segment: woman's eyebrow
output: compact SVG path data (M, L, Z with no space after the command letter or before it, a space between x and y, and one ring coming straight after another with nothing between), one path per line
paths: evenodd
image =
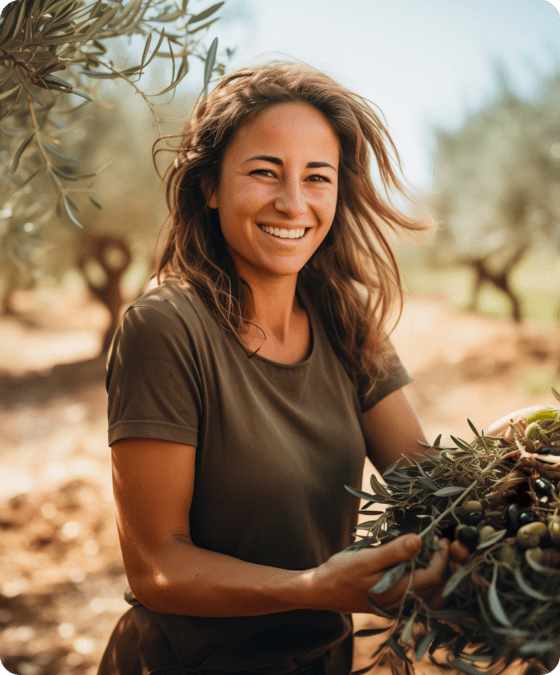
M241 163L246 163L255 160L259 160L266 161L283 167L283 162L280 158L272 156L264 155L256 155L245 160ZM322 168L327 167L337 171L337 170L334 166L327 162L319 161L309 162L306 166L306 168Z

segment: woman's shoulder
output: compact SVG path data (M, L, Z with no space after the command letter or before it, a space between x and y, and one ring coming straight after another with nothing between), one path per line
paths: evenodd
M167 280L149 289L128 307L125 314L129 314L134 310L133 314L139 314L147 318L152 317L156 320L185 321L192 323L204 315L204 306L196 292L192 287L175 280Z
M188 335L190 340L197 340L197 337L212 331L212 318L194 289L178 282L166 281L148 290L138 298L126 309L116 332L117 339L121 340L129 336L133 338L140 337L144 340L153 341L176 339L183 339Z

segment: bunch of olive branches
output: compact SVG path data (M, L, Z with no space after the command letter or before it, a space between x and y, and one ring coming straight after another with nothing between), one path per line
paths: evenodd
M371 475L372 494L346 486L349 492L368 501L361 513L375 517L358 525L357 531L365 531L350 548L355 549L379 545L411 531L423 539L422 551L412 560L390 567L369 592L367 600L376 613L394 621L388 628L359 630L356 636L387 635L372 655L372 662L357 673L364 674L379 665L388 664L395 675L412 675L411 651L419 661L426 655L441 668L471 675L496 675L516 660L541 672L553 670L560 658L560 409L546 406L531 413L524 435L516 427L513 440L485 435L469 422L475 438L469 443L451 436L456 447L442 448L439 438L426 448L440 452L394 462L383 474L383 483ZM376 596L399 582L405 573L427 565L437 535L459 540L469 548L469 558L448 580L442 592L445 605L433 608L409 586L396 610L388 612L376 604ZM446 649L446 661L436 661L434 651ZM553 395L560 403L560 394L552 388ZM381 510L374 509L379 503L387 506Z
M0 17L0 139L0 257L7 256L24 266L32 249L41 245L39 228L51 218L54 210L59 218L66 216L80 228L80 200L86 198L98 209L102 205L92 195L92 181L104 167L93 170L82 170L80 159L72 156L64 147L75 130L86 125L91 118L82 116L82 110L98 97L99 82L103 80L122 80L142 98L150 109L161 134L155 103L161 103L166 94L172 97L177 87L189 72L189 57L201 60L205 63L203 87L205 91L214 71L222 74L225 66L217 60L217 37L207 49L203 41L207 30L218 18L214 15L224 3L219 2L195 14L188 12L188 0L40 0L16 0L5 6ZM139 36L145 42L139 63L118 69L108 51L110 39ZM139 89L138 82L156 57L171 62L171 81L159 91L149 94Z

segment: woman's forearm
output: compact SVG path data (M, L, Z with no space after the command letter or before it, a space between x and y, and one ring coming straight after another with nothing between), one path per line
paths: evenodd
M128 573L131 588L137 599L150 610L168 613L211 617L252 616L313 607L318 602L313 600L313 586L310 582L310 573L275 568L251 563L223 554L199 548L186 538L178 537L166 543L140 573Z
M255 616L293 610L306 609L350 613L364 613L372 611L367 601L368 590L381 578L386 568L412 557L421 548L421 539L411 535L400 537L382 546L350 552L344 551L335 555L319 566L305 571L284 570L250 563L225 555L196 547L187 539L176 538L160 548L142 574L128 574L131 587L137 598L147 609L167 613L211 617ZM441 539L441 549L431 557L428 567L415 571L411 586L416 593L429 592L441 583L447 564L447 547ZM378 606L391 607L400 602L409 582L407 574L398 583L376 597Z

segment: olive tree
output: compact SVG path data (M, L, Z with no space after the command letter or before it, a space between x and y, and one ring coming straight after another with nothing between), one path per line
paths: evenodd
M433 170L435 189L434 207L442 224L436 240L434 251L440 262L467 265L474 271L471 307L475 309L481 286L485 283L491 284L509 298L512 319L522 320L523 308L511 281L512 272L530 251L543 244L558 247L560 243L560 121L557 114L558 95L560 91L560 73L543 77L536 96L525 99L515 92L502 70L499 74L499 95L481 110L469 117L461 128L455 131L437 130Z
M190 13L187 0L177 3L166 0L16 0L5 7L0 16L0 265L7 310L11 289L32 284L40 274L52 273L74 266L81 271L89 288L108 308L112 318L103 344L106 348L109 334L118 318L122 297L121 280L134 256L134 248L147 230L137 226L140 219L153 212L143 200L155 177L150 175L150 149L155 138L163 133L163 116L168 117L173 96L187 75L193 58L204 63L203 78L197 86L206 88L214 72L223 73L224 65L217 57L217 38L207 47L204 40L224 2L218 2L197 13ZM123 83L117 98L107 95L108 82ZM147 73L153 91L145 92L138 83ZM162 85L160 63L166 65L170 78ZM157 129L149 137L147 115ZM134 125L124 115L134 107ZM134 100L124 94L122 87L134 95ZM137 56L131 63L127 52Z
M204 87L214 71L223 72L224 64L216 62L217 38L207 50L203 37L217 18L215 14L224 3L219 2L196 14L189 13L187 0L177 4L167 0L31 0L16 0L4 7L0 17L0 137L2 141L0 159L0 252L23 265L28 262L29 253L39 242L40 233L54 212L58 218L82 228L79 213L84 200L99 210L103 200L95 196L93 180L101 167L82 168L89 158L81 155L79 146L74 157L66 149L75 133L92 120L92 102L103 102L99 85L106 80L120 81L140 96L160 127L155 105L170 97L189 72L189 59L201 59L205 64ZM138 83L156 60L167 60L171 65L171 81L152 93L142 92ZM126 37L132 46L142 40L143 48L137 62L116 65L111 46ZM24 226L33 221L33 231Z

